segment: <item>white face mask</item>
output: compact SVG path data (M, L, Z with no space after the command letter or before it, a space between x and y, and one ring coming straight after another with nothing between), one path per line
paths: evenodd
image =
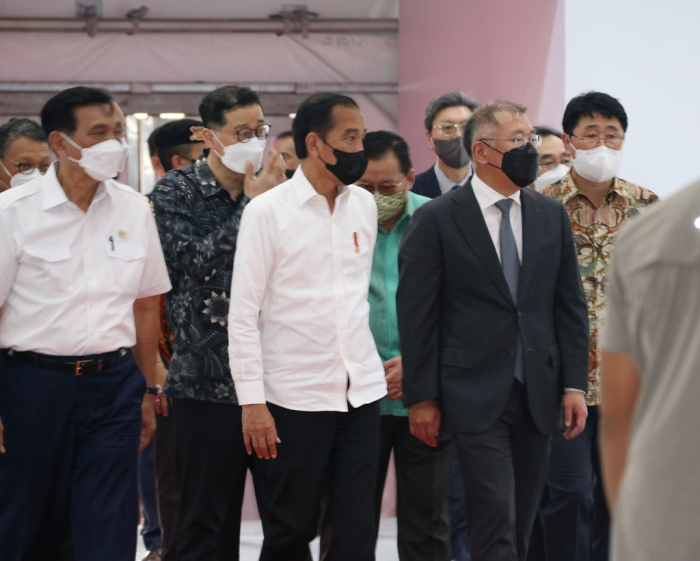
M34 168L30 173L26 174L21 173L17 173L12 176L3 163L0 160L0 164L6 173L11 176L10 185L11 188L18 187L31 181L39 177L42 177L42 175L38 168Z
M569 172L570 168L562 163L555 167L555 168L544 173L537 178L534 183L535 190L539 191L546 187L559 181Z
M224 146L215 133L212 133L224 149L224 154L222 155L215 151L225 166L236 173L242 174L246 174L246 163L249 159L253 164L253 172L256 173L261 169L263 156L266 145L266 139L261 139L254 137L245 142L241 142L227 146Z
M122 170L126 161L129 148L124 139L120 142L115 139L111 139L97 144L88 148L83 148L78 145L63 133L60 134L72 145L81 151L81 156L80 161L68 156L68 159L77 163L83 168L88 175L97 181L105 181L116 177Z
M601 183L610 180L618 174L622 162L623 150L613 150L604 145L588 150L576 150L572 145L575 155L573 166L577 173L584 178L597 183Z

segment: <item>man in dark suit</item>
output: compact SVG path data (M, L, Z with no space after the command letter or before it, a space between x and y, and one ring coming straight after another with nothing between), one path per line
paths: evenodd
M397 307L404 370L405 404L410 406L411 433L430 446L435 446L443 414L457 446L465 485L469 541L473 561L523 561L526 557L528 540L545 481L551 435L561 423L562 408L566 438L574 438L583 430L587 413L585 395L588 385L588 330L587 307L578 267L569 218L563 206L525 187L536 178L539 159L536 149L540 142L521 106L507 102L494 102L476 110L465 129L465 142L475 162L475 173L465 186L418 209L406 233L399 253L400 267Z
M437 162L423 173L417 175L412 191L417 194L431 198L435 198L465 184L471 173L470 157L463 142L463 132L465 124L473 112L479 107L478 103L460 91L453 91L432 100L427 106L425 118L426 138L428 145L437 155Z

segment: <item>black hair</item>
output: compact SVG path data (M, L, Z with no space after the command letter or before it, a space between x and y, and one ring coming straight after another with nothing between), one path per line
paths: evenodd
M157 156L164 170L167 172L173 170L172 161L173 156L179 156L183 158L190 159L192 143L188 143L180 145L166 148L158 150Z
M112 107L114 102L110 93L103 89L81 86L65 89L47 101L41 112L41 123L47 137L52 131L58 131L71 135L77 128L76 109L87 106L96 105L108 105Z
M441 111L447 108L454 107L468 107L473 113L479 106L478 102L468 96L460 91L454 91L443 95L430 101L426 109L424 125L429 134L431 133L436 115Z
M290 130L289 130L281 133L276 136L276 140L278 140L288 138L293 138L293 132Z
M513 114L523 114L527 111L525 107L512 102L502 100L498 100L486 104L478 108L471 116L465 125L464 136L464 145L466 150L470 157L472 157L472 146L474 142L487 138L493 138L491 136L500 125L498 120L496 114L500 112L505 112Z
M406 142L401 136L389 131L375 131L366 134L363 143L366 156L369 160L376 160L380 159L390 152L397 158L401 172L406 175L411 171L412 165L409 148Z
M342 94L321 92L311 96L300 104L293 122L293 134L296 154L301 160L308 156L306 145L306 139L309 133L314 132L323 138L335 126L333 115L333 109L337 106L354 107L359 109L357 103L351 98Z
M245 107L253 105L261 105L258 94L254 91L247 87L241 87L233 85L228 85L216 89L204 96L199 106L199 113L204 126L211 129L222 128L226 123L225 113L239 107Z
M545 126L534 126L535 134L539 135L542 139L553 136L561 139L562 133L555 129L551 127Z
M562 122L562 128L567 135L572 135L581 118L585 116L592 117L595 115L599 115L605 118L617 118L622 126L623 132L626 132L628 124L627 115L619 100L605 93L591 91L580 95L570 100L565 110Z
M156 133L160 128L159 126L152 131L147 140L149 155L152 158L158 156L158 152L157 147L155 143L155 139Z
M28 138L37 142L46 143L48 139L41 126L37 123L31 120L23 118L14 118L0 127L0 158L4 157L13 142L19 138L24 137Z

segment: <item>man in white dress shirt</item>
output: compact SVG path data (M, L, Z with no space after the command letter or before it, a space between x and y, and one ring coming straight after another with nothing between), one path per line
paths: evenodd
M303 163L291 180L251 201L243 214L234 264L229 321L229 347L231 369L242 413L243 433L248 452L266 458L266 486L270 495L269 521L260 560L305 561L309 543L316 536L320 505L327 484L330 491L329 516L332 533L327 560L374 561L375 530L373 507L379 448L379 400L387 393L382 364L369 329L368 289L377 230L377 207L371 194L352 184L361 178L368 164L362 146L366 123L355 101L340 94L322 93L309 97L299 108L293 126L296 151Z
M157 295L169 291L170 284L149 202L135 191L112 180L122 169L126 156L124 115L106 91L78 86L64 91L51 98L42 110L42 125L59 160L44 176L0 195L0 414L5 432L0 438L0 542L0 558L4 561L70 559L77 561L134 561L138 518L137 481L137 451L147 445L155 429L154 402L158 392L154 385L159 317ZM73 552L64 550L72 542Z

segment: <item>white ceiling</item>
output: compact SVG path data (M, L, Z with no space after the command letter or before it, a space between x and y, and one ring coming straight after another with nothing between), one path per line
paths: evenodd
M128 10L144 5L149 8L147 18L162 19L206 19L267 18L269 14L280 12L282 4L307 4L309 10L317 12L321 18L397 18L399 0L354 0L350 1L336 0L209 0L197 2L190 0L102 0L103 18L123 18ZM0 17L69 18L74 18L76 14L76 0L0 0Z

